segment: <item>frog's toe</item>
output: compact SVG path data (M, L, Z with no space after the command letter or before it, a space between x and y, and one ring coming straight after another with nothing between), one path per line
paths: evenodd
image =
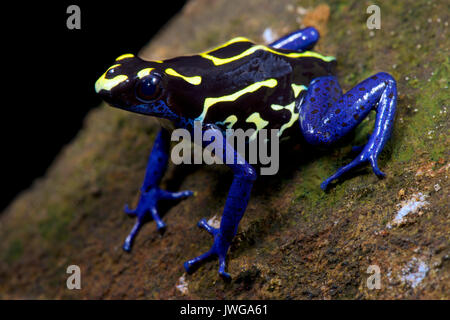
M127 203L124 207L124 212L128 215L132 217L135 217L137 213L137 209L130 209Z
M143 224L143 220L140 218L138 218L135 224L125 240L124 243L122 247L124 251L129 252L130 252L135 238L136 236Z
M214 252L211 250L209 250L209 251L199 256L187 261L184 263L184 267L186 271L188 274L192 274L200 265L201 263L206 261L210 259L212 256Z
M213 246L209 251L199 256L184 263L184 267L188 273L191 273L196 270L199 265L203 262L209 259L214 255L216 255L216 248ZM205 218L202 218L197 224L198 227L205 230L213 236L215 237L218 233L219 229L215 228L208 224L208 223Z
M148 191L142 191L137 207L135 209L131 209L128 205L125 205L124 210L127 215L131 217L136 217L137 221L133 228L127 237L123 245L123 249L128 252L130 251L134 240L143 224L151 220L155 221L159 233L163 235L167 227L167 226L160 217L157 207L158 202L161 200L174 200L183 199L193 195L192 191L171 192L155 188Z
M226 269L226 254L222 254L217 252L213 248L207 252L197 257L187 261L184 263L184 267L187 273L191 274L198 269L203 262L211 261L210 260L215 257L218 257L219 261L219 268L218 273L223 279L227 281L231 280L231 275L225 271Z
M210 250L203 254L184 263L184 267L187 272L190 273L194 272L202 263L210 260L214 258L218 258L219 262L219 268L218 272L221 277L225 280L230 280L231 276L226 271L226 258L230 242L224 240L220 233L220 229L215 228L207 223L206 219L202 219L197 224L200 228L204 229L214 236L214 242Z
M367 157L363 154L354 159L353 161L337 170L334 174L322 182L321 187L321 189L325 191L328 187L330 182L337 179L347 172L356 167L366 162L367 162Z
M325 180L320 184L321 189L324 191L326 191L328 188L329 183L333 180L330 180L329 178Z
M380 170L377 163L377 156L372 154L368 152L362 151L358 157L351 162L345 166L341 167L337 172L322 182L321 187L324 191L328 188L329 183L336 179L337 179L345 173L356 167L368 162L371 164L374 173L380 178L386 177L384 173Z
M205 218L204 218L200 220L197 225L198 227L203 229L205 230L213 236L215 236L219 231L219 229L215 228L208 224L208 223Z
M230 281L231 279L231 275L225 271L226 269L226 256L221 255L220 257L219 255L219 270L218 272L221 277L226 281Z
M371 164L373 171L377 176L379 178L383 178L387 175L385 173L380 170L377 163L377 159L374 157L370 157L369 160Z
M188 190L177 192L171 192L163 190L160 190L159 195L160 199L169 200L179 200L187 198L195 194L193 193L195 192Z

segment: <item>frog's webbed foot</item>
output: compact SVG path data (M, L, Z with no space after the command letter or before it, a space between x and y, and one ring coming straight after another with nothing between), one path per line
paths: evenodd
M344 174L352 169L361 165L365 163L370 163L372 167L374 173L380 178L386 177L384 173L380 170L377 163L377 158L370 153L365 150L363 150L358 157L353 160L353 161L337 170L335 173L322 182L320 186L323 190L327 189L330 182L337 179Z
M128 252L130 252L134 239L143 225L147 222L154 220L156 223L158 231L162 234L166 230L166 225L162 220L159 214L157 205L160 200L177 200L184 199L194 194L192 191L171 192L159 189L160 188L153 188L146 192L142 191L137 207L132 210L126 204L124 209L125 213L132 217L136 217L136 222L126 239L123 245L123 249Z
M344 94L334 76L327 76L316 78L311 82L307 92L299 107L300 117L300 126L306 140L312 145L328 145L343 137L355 128L369 113L373 108L377 113L374 130L365 146L356 147L352 150L360 154L353 161L342 167L334 174L325 180L321 185L322 190L327 189L329 183L356 167L369 162L375 174L381 178L386 175L378 168L377 159L390 135L395 117L397 93L395 79L389 74L381 72L365 80Z
M231 280L230 274L226 272L226 257L227 253L230 243L226 241L221 237L219 229L211 226L207 223L206 219L203 219L198 222L197 226L204 229L214 237L214 242L210 250L203 254L184 263L184 268L189 274L194 272L202 263L210 260L216 257L219 259L219 274L223 279L228 281Z

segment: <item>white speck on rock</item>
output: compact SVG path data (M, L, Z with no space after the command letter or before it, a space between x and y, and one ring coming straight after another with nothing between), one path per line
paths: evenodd
M274 42L278 37L276 33L270 28L266 28L263 33L262 36L263 39L266 44L268 44Z
M213 227L217 229L220 227L220 218L219 220L215 214L214 216L207 221L208 224Z
M185 274L183 274L179 279L177 284L176 285L176 289L182 293L184 295L188 294L189 293L188 288L188 283L185 278Z
M424 200L429 196L423 194L419 192L419 193L413 195L408 201L403 201L397 206L401 206L392 222L387 224L387 228L390 229L394 225L400 225L405 222L405 218L408 214L417 212L417 210L429 204L430 203Z
M294 10L294 6L292 4L288 4L286 7L286 10L290 12L293 12Z
M305 15L308 11L307 9L300 6L299 6L296 8L297 14L301 15Z
M422 281L428 273L429 269L428 265L423 261L414 257L413 257L406 265L401 271L400 279L403 283L407 283L413 288L417 287Z

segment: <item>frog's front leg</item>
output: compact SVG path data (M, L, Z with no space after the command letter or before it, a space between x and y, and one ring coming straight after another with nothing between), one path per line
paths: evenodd
M218 257L219 261L219 274L227 280L231 278L226 271L226 256L230 245L237 232L239 223L245 212L250 196L251 189L256 178L256 173L253 167L244 160L233 148L226 140L218 129L212 127L206 129L205 134L207 134L215 139L221 139L223 148L215 150L218 157L232 169L234 176L225 205L219 229L210 226L205 219L199 221L198 226L208 231L214 238L214 242L210 250L199 256L184 263L184 267L188 273L192 272L203 262L213 257ZM228 160L233 158L233 162Z
M301 51L310 50L312 49L319 39L320 36L318 30L313 27L306 27L306 28L298 30L287 35L268 45L271 47L278 49L284 49Z
M190 196L194 193L192 191L170 192L160 189L159 184L166 170L168 161L170 144L170 133L165 129L161 129L154 143L148 162L145 176L141 190L141 195L137 207L133 210L129 209L128 205L125 205L125 211L129 216L136 217L136 223L127 237L123 245L123 250L130 252L133 241L143 224L153 219L156 223L157 227L160 232L164 232L166 225L161 219L159 215L157 205L160 200L173 200L182 199Z
M370 136L367 144L359 150L360 152L357 158L347 165L341 168L321 184L321 188L325 190L331 182L355 167L365 163L370 163L375 174L379 177L383 177L384 173L379 170L377 163L378 157L390 135L395 117L397 92L395 79L391 75L381 72L363 81L343 95L335 76L326 76L317 78L312 81L304 98L299 107L300 119L300 127L307 142L314 145L329 145L353 130L368 114L374 108L377 113L374 130Z

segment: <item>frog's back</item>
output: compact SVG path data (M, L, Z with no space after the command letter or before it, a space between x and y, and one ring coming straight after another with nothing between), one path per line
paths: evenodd
M192 76L198 76L202 79L201 84L189 87L184 97L195 97L188 110L183 110L184 116L207 123L215 124L227 128L240 129L279 129L281 134L299 118L294 107L295 102L303 93L313 78L333 74L335 65L335 57L329 57L310 51L301 52L289 50L276 49L266 46L256 44L245 38L240 37L232 40L214 49L194 56L171 59L164 62L180 73ZM180 93L179 98L180 103L187 103L183 98L183 88L177 88L175 91Z

